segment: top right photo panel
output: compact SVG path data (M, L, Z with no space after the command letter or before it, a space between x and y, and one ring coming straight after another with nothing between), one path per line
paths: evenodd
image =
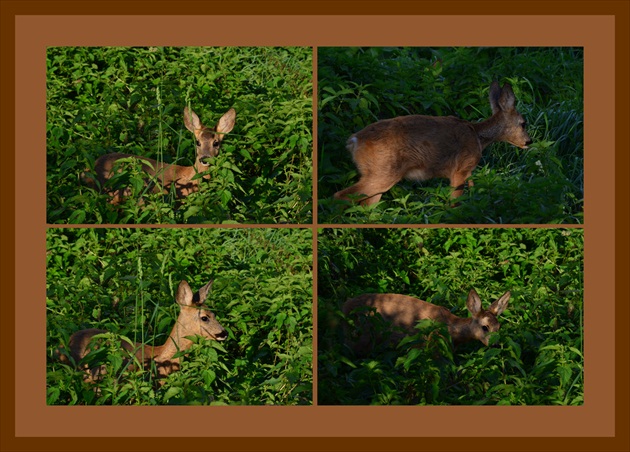
M318 224L582 224L584 191L583 97L583 47L320 47L317 52L318 84Z

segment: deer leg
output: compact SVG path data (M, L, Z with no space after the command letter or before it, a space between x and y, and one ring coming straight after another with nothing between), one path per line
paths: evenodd
M356 186L359 184L356 184L348 188L335 193L333 198L351 202L355 201L362 205L370 205L375 203L379 201L383 193L378 193L370 196L366 194L364 190ZM352 199L350 195L356 195L357 198Z
M472 171L466 171L456 172L451 176L450 181L450 185L454 189L451 195L452 198L456 198L462 195L466 186L471 187L474 185L473 181L468 178L472 175Z
M358 200L361 205L371 205L376 203L381 199L382 194L390 190L399 180L384 180L380 181L365 177L362 177L357 183L346 189L335 193L334 198L350 201L349 195L355 194L360 195L364 196Z
M116 190L112 192L109 192L110 197L109 203L113 205L117 205L121 203L122 202L124 198L124 194L120 192L122 191L120 190Z

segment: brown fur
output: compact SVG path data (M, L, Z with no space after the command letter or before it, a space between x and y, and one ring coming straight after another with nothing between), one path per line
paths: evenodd
M455 346L470 340L478 340L487 346L490 334L499 330L500 326L497 318L507 306L510 296L509 290L486 310L482 308L480 299L474 288L469 293L466 305L472 317L468 318L461 318L451 313L448 309L410 296L398 294L364 294L349 300L342 306L342 312L347 316L365 309L374 309L394 330L390 338L393 343L397 342L405 336L417 334L416 323L423 319L431 319L446 325ZM358 355L366 355L371 347L371 331L359 331L357 340L350 340L348 344Z
M403 116L376 122L351 136L347 143L347 147L361 176L359 182L334 194L335 199L352 201L354 195L362 205L370 205L379 201L382 195L404 178L421 181L436 178L448 178L453 189L452 198L458 197L463 193L465 182L472 186L471 174L481 158L483 149L493 142L508 142L520 148L527 148L531 140L525 129L525 121L515 108L515 97L510 85L506 83L501 90L496 80L490 87L490 99L493 115L481 123L471 123L451 116L437 117L418 115Z
M96 189L99 185L111 196L111 204L118 204L131 194L131 189L112 190L105 188L105 184L115 173L120 159L132 157L136 158L143 162L142 171L153 177L157 178L158 182L154 185L152 190L156 193L163 192L167 193L170 188L171 184L175 184L175 193L178 199L184 197L198 190L200 178L193 179L194 176L207 170L211 160L218 155L220 145L225 135L233 129L236 114L233 108L229 109L220 119L216 126L212 129L203 125L194 111L185 107L183 117L186 128L194 133L196 144L196 158L194 166L184 166L162 163L150 158L121 153L105 154L97 159L94 170L99 184L97 185L93 178L83 172L82 177L83 183ZM203 178L209 180L210 176L205 174Z

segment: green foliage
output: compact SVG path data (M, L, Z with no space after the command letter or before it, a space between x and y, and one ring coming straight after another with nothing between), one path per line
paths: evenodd
M291 405L312 403L312 233L309 229L99 229L49 229L47 238L47 400L49 404L73 405L78 404L152 405L159 404L268 404ZM120 348L120 340L158 345L164 343L179 313L174 294L181 279L186 279L195 291L211 279L215 281L207 302L230 336L222 343L198 338L183 360L182 369L169 375L162 386L157 384L151 372L130 370L127 355ZM56 360L54 351L60 346L66 347L71 334L83 328L99 328L112 332L103 336L101 348L86 358L86 363L107 365L107 372L101 381L93 385L83 381L84 372Z
M47 219L49 224L78 223L306 223L312 220L312 57L310 48L294 47L181 47L120 48L116 47L51 47L47 53ZM194 138L183 124L183 107L192 106L206 126L213 127L224 112L233 106L237 112L236 126L223 142L220 153L209 169L210 180L201 184L200 191L178 202L173 195L145 194L142 174L132 168L122 176L135 187L132 199L118 207L108 204L108 197L81 185L80 174L84 171L92 172L97 157L110 152L121 152L153 158L161 162L193 165L195 156ZM145 204L140 206L136 202L140 195Z
M530 224L551 223L582 223L583 214L583 50L575 48L318 48L318 190L320 223L449 223L453 224L496 223ZM528 131L534 142L528 150L521 150L504 142L488 146L472 178L475 185L463 195L459 208L449 208L450 187L447 180L437 179L420 183L400 182L375 206L346 208L347 203L331 199L334 193L358 181L358 173L344 145L349 136L377 120L412 114L452 115L475 123L492 115L487 95L489 86L495 77L502 83L508 82L513 86L517 99L517 108L528 121Z
M581 405L583 401L583 231L579 229L496 229L477 228L397 229L326 229L319 234L318 257L318 404L351 405L373 404L516 405ZM345 300L364 293L397 293L411 295L447 308L460 317L469 317L464 301L471 288L476 288L485 307L509 289L512 294L508 308L499 318L501 328L486 348L478 341L461 345L453 353L450 338L444 326L433 322L418 322L418 335L402 340L396 348L377 343L375 351L367 357L357 357L345 344L344 319L340 309ZM385 328L376 315L371 326L382 332Z

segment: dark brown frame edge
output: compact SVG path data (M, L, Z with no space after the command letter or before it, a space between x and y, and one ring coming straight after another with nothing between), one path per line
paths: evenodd
M630 135L627 125L630 121L629 69L630 39L629 31L630 7L628 0L606 1L580 0L522 1L377 1L367 0L305 1L279 0L268 2L235 0L231 2L172 1L152 2L139 0L122 2L92 1L2 1L0 5L0 100L0 147L3 151L0 179L1 218L0 223L0 283L2 298L0 305L0 349L3 357L0 378L1 418L0 451L43 450L86 450L86 440L77 438L16 438L14 413L15 305L17 294L15 283L15 234L17 223L14 191L16 187L15 160L15 135L15 18L19 15L146 15L217 14L218 10L225 14L288 15L334 15L357 14L359 3L361 13L369 15L418 14L462 15L606 15L615 17L616 93L615 215L616 331L616 377L615 436L608 438L509 438L499 441L483 437L471 438L215 438L210 441L205 438L90 438L88 447L92 450L181 450L185 449L242 450L391 450L507 450L630 451L630 437L627 426L630 421L629 372L629 313L630 287L627 275L630 271L630 191L627 185L627 172L630 165ZM520 32L531 32L525 23ZM314 234L319 225L313 224Z

